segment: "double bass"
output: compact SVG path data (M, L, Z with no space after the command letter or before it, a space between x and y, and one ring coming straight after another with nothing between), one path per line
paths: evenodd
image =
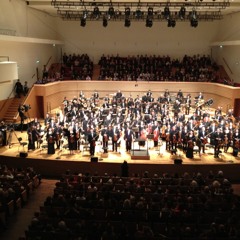
M240 139L238 138L235 139L234 147L238 149L240 148Z

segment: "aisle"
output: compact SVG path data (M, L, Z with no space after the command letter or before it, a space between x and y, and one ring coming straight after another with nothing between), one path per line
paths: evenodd
M28 227L33 217L35 212L39 211L39 206L43 204L47 196L52 195L55 186L56 180L51 180L43 179L38 187L31 195L26 205L22 208L17 211L13 217L11 217L7 230L4 232L2 236L0 236L1 240L18 240L20 236L21 237L25 236L25 231Z

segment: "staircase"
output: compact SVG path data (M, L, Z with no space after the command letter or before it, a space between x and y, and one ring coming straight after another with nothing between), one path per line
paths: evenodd
M25 97L23 96L20 98L14 98L12 99L10 104L3 118L6 124L7 123L11 123L16 122L16 116L17 118L19 104L22 104L24 101Z

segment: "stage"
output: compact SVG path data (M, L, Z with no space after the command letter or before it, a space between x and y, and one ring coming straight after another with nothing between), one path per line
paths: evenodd
M58 150L52 155L47 154L46 144L42 144L41 148L31 151L27 151L27 135L26 130L22 133L18 131L14 131L11 147L7 146L0 147L0 163L15 167L24 167L31 166L39 172L47 177L58 177L68 169L69 169L73 172L88 172L102 174L107 173L121 175L121 165L125 159L128 162L130 174L141 173L147 171L151 174L157 173L160 174L164 172L174 173L195 172L205 172L222 170L235 181L239 181L240 163L240 157L234 157L232 154L232 148L230 147L227 153L220 153L218 158L214 158L213 150L212 146L206 147L205 154L199 155L198 151L194 151L194 158L190 159L186 157L182 150L177 150L176 154L166 150L166 146L164 140L162 145L154 149L152 139L147 143L145 147L138 148L138 143L134 143L133 150L130 152L126 152L124 142L123 140L118 152L112 152L110 144L108 148L108 153L103 153L102 146L98 141L96 147L95 157L94 162L87 149L85 149L83 145L74 154L70 154L69 150L65 148ZM23 138L19 143L18 138ZM180 162L175 160L181 160Z

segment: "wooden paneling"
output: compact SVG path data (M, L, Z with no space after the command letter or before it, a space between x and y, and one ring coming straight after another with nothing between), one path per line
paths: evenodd
M44 116L48 110L46 105L50 104L52 110L60 106L64 97L71 99L75 96L79 97L79 92L82 90L87 98L91 97L92 93L96 90L98 91L101 97L115 93L120 89L127 98L131 94L134 98L138 95L142 95L150 89L153 93L153 97L158 98L167 88L174 96L180 88L185 95L191 93L193 99L199 92L203 92L205 100L212 99L214 100L213 107L222 106L225 112L229 106L233 107L235 98L240 95L240 88L236 88L229 86L213 83L199 83L195 82L191 83L173 82L152 82L120 81L66 81L62 82L56 82L43 85L35 85L32 94L27 100L31 102L31 104L37 104L36 100L36 96L43 96ZM36 113L36 111L32 111L32 113Z

